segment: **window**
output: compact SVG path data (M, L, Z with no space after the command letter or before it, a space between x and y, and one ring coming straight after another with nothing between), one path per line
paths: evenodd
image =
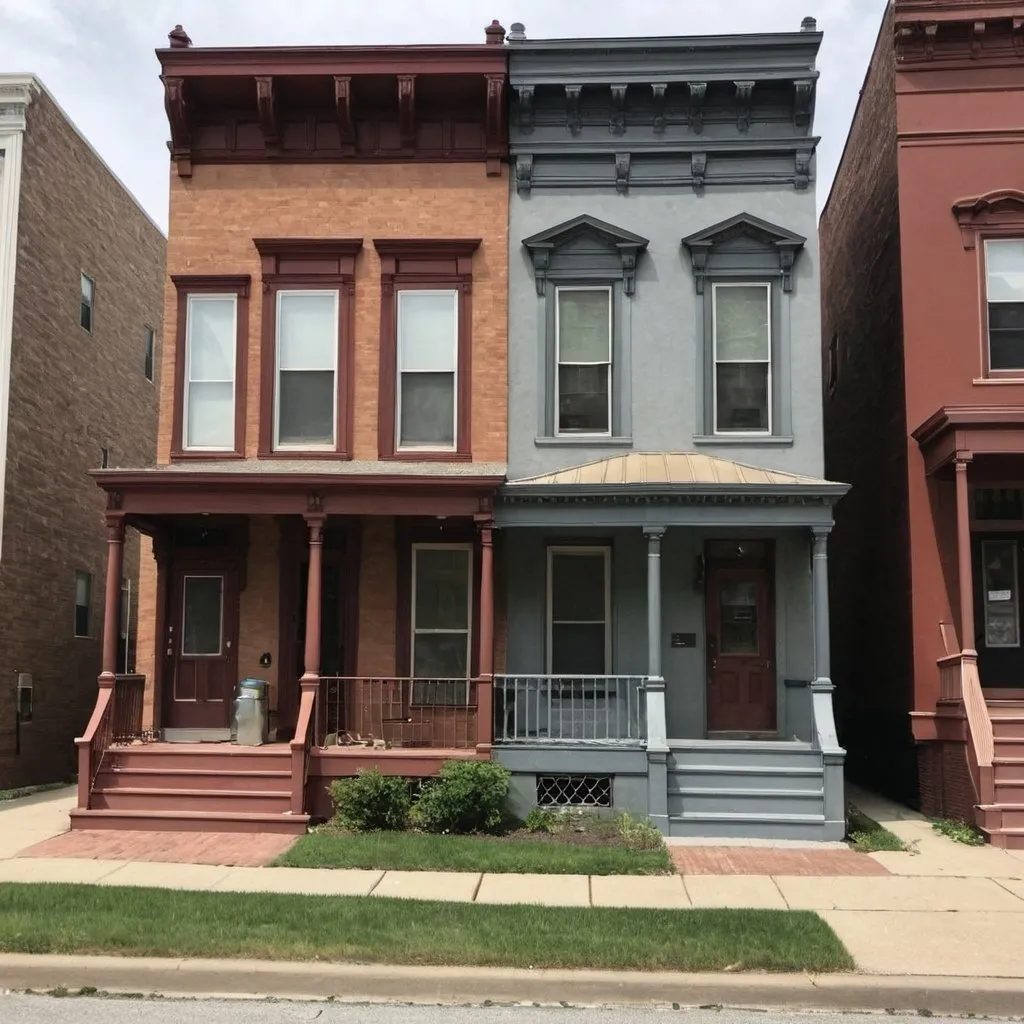
M731 284L717 283L713 285L714 415L715 433L771 433L771 317L769 284Z
M397 447L401 449L420 448L450 450L455 448L457 409L458 311L458 293L453 290L408 290L397 293L398 372L396 420Z
M220 576L194 576L184 576L183 586L181 655L196 657L208 657L219 656L222 652L224 578Z
M145 332L144 351L144 376L147 381L153 382L154 378L155 342L155 334L154 330L150 328L146 328Z
M989 648L1020 648L1019 618L1018 557L1016 540L995 540L982 542L985 647Z
M120 611L119 634L122 640L127 639L129 635L131 622L131 581L127 578L122 578L120 601Z
M446 705L465 704L468 699L468 685L457 680L469 679L471 669L472 575L472 546L467 545L413 545L412 552L412 639L411 663L412 675L418 682L414 685L413 702Z
M75 603L74 636L85 638L90 637L91 615L92 578L90 573L80 571L75 573Z
M93 328L94 300L95 285L93 280L83 273L80 278L81 284L80 317L80 324L83 329L91 333Z
M109 448L104 446L105 447L101 447L100 460L100 468L105 469L109 467Z
M337 424L338 291L278 291L277 296L277 354L275 408L275 448L318 449L334 450Z
M990 239L985 242L989 360L989 366L992 371L1024 370L1024 239Z
M839 338L838 333L834 333L830 341L828 350L827 371L827 388L830 395L834 394L838 383L839 367Z
M229 451L235 447L235 383L237 320L237 296L222 294L190 294L187 304L183 441L185 449Z
M32 722L33 704L33 676L29 673L19 673L17 679L16 714L17 720L22 724Z
M549 673L557 675L607 675L611 664L610 597L610 549L606 547L553 547L548 549L548 613L547 668Z
M561 434L586 434L609 435L611 431L612 413L611 395L612 377L612 287L561 287L556 289L556 433Z

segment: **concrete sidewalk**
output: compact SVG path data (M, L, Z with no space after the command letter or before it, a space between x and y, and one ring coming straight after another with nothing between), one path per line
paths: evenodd
M1024 978L1024 852L962 846L936 833L922 816L860 792L853 795L857 805L913 846L912 852L869 855L890 874L822 877L779 874L691 874L654 876L515 875L470 873L304 869L176 863L172 870L159 861L15 856L20 850L66 828L73 795L54 793L15 802L0 813L0 882L60 882L222 892L271 892L414 899L485 904L665 908L753 908L810 910L820 913L836 931L862 970L881 974Z

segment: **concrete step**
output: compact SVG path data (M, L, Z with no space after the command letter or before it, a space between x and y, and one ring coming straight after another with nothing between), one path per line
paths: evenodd
M89 809L74 809L70 811L71 828L92 830L107 829L145 831L256 833L305 834L309 823L309 815L264 813L241 813L194 811L148 811Z
M105 789L136 788L151 790L214 790L236 792L258 790L289 793L291 781L290 770L273 770L241 771L233 769L206 769L135 767L118 767L105 768L97 776L96 787Z
M290 804L290 791L241 791L132 788L126 787L94 788L90 797L90 808L100 810L118 810L144 812L157 811L192 811L240 813L284 814L288 811Z
M766 765L752 765L686 764L669 768L668 775L669 787L728 788L748 790L778 789L820 792L822 787L823 771L821 765Z
M819 777L817 790L724 788L718 787L668 787L668 810L670 816L674 814L689 815L720 812L724 811L733 814L824 814L824 793Z
M839 835L831 835L823 814L734 814L721 812L712 813L669 815L669 836L676 837L804 839L809 840L842 839L843 823L834 826Z
M670 749L668 764L670 769L679 769L694 765L723 766L735 768L750 767L820 767L822 763L821 752L813 749L810 744L796 741L702 740L671 740L667 741Z

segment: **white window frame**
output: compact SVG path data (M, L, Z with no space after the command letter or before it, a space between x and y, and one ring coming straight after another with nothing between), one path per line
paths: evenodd
M611 613L612 609L611 592L611 548L606 545L583 546L579 545L549 545L547 550L546 595L546 671L548 675L553 674L553 634L554 630L553 607L553 567L556 556L586 556L602 555L604 563L604 618L605 636L604 671L601 675L612 675L612 632ZM581 624L592 625L597 624L597 620L559 620L559 624Z
M182 576L180 657L193 659L216 658L224 657L225 652L224 621L224 610L226 594L226 578L224 574L214 573L187 573ZM200 654L186 652L185 647L186 634L185 625L185 618L187 610L187 597L188 581L193 579L216 579L221 581L221 589L219 635L219 650L215 653Z
M1018 548L1016 540L1003 538L983 541L981 547L982 569L982 596L984 612L984 633L985 645L987 649L1020 649L1021 643L1020 599ZM1013 588L1012 592L1016 625L1016 643L989 644L988 639L989 617L988 583L986 573L987 560L985 551L988 547L999 545L1011 545L1013 569Z
M473 630L475 609L474 604L474 548L472 543L414 543L411 549L410 651L409 672L411 678L415 679L415 648L417 635L421 633L427 635L450 635L460 633L462 630L440 629L418 629L416 622L418 552L422 550L455 550L467 552L467 611L466 652L467 680L473 678L472 670ZM469 702L469 686L466 686L466 701Z
M990 305L1011 304L1003 300L991 300L990 295L990 285L989 254L991 246L1012 243L1019 245L1024 242L1024 238L1015 235L1011 236L984 239L984 260L985 284L984 305L985 365L987 373L1005 377L1010 376L1021 377L1024 373L1024 366L996 368L992 367L991 348L991 326L989 310Z
M437 288L416 289L406 288L396 290L395 346L396 350L395 411L395 452L457 452L459 440L459 349L460 323L460 294L457 289ZM439 372L433 371L402 370L402 298L406 295L443 295L451 297L454 311L454 333L452 341L453 365L453 441L450 445L420 444L402 444L402 377L404 373Z
M612 285L565 285L555 287L555 356L554 379L554 436L559 437L611 437L613 433L613 413L614 409L613 394L614 358L613 312L614 296ZM608 429L604 431L584 431L562 430L560 426L560 297L562 292L595 291L605 292L608 296L608 359L584 363L576 362L565 364L572 366L608 366Z
M278 290L275 302L275 347L273 425L273 451L335 451L337 447L338 433L338 414L339 370L338 361L340 294L337 289L310 289ZM280 365L281 339L280 329L281 319L281 297L289 295L324 296L332 296L334 300L332 359L332 371L334 375L334 384L332 410L332 441L327 444L303 444L281 443L279 437L280 397L280 383L282 370Z
M754 280L739 280L726 282L712 282L712 431L714 436L734 438L771 436L773 431L773 379L772 366L775 344L773 325L772 286L770 282ZM719 360L717 354L718 343L717 334L717 297L719 289L739 287L748 288L756 287L765 289L767 301L767 316L769 348L767 360ZM719 363L747 365L760 362L767 362L767 429L752 431L720 430L718 420L718 367Z
M186 451L202 451L231 452L235 450L238 440L236 436L237 394L238 295L234 292L218 293L188 293L186 305L185 358L184 375L184 392L182 406L182 448ZM206 446L189 444L189 419L191 379L192 346L191 341L193 304L198 301L231 299L233 309L231 359L230 357L232 393L231 442L228 446ZM227 381L198 381L195 383L227 383Z

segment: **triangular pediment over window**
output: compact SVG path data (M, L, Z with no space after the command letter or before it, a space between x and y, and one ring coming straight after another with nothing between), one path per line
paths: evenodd
M768 258L772 270L781 275L783 291L792 291L792 271L796 256L806 242L805 237L746 213L741 213L682 239L681 244L690 253L697 292L703 294L705 278L713 272L715 262L726 263L735 271L754 270Z
M522 244L531 255L538 294L544 295L547 277L584 278L621 278L625 295L634 293L636 261L649 244L648 239L620 227L583 214L524 239Z

